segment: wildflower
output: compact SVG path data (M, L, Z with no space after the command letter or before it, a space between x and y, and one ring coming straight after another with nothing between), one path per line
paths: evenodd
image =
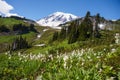
M84 61L86 60L82 58L83 63Z
M67 64L65 61L64 66L65 69L67 65Z
M98 54L94 53L94 57L95 56Z
M9 54L7 53L6 51L5 55Z
M101 73L102 71L101 67L98 72Z
M110 70L114 69L112 68L114 67L110 67Z
M71 58L70 62L73 63L73 60Z
M8 59L11 59L11 57L10 55Z
M91 61L92 61L92 59L88 60Z
M84 49L81 49L81 54L85 53L84 52Z
M37 76L36 80L42 80L42 75L38 76Z
M110 44L110 48L111 47L114 45Z
M114 49L111 49L112 54L113 53L117 50L113 48Z
M27 59L25 59L24 62L27 62Z
M95 66L97 69L99 65L99 64L98 62Z
M19 59L20 60L22 60L21 56Z
M114 80L115 77L109 77L111 78L107 78L106 80Z
M92 57L88 56L86 57L89 59Z
M63 59L65 62L68 58L68 56L66 54Z
M106 51L105 47L103 50Z
M79 79L78 75L76 79L79 80Z
M82 65L83 67L84 63L83 61L81 65Z
M22 55L20 54L22 53L18 52L18 56Z
M100 57L101 56L97 56L98 60Z
M103 59L106 61L107 61L107 58Z

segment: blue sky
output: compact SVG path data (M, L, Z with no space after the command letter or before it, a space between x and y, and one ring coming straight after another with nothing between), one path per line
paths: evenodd
M11 11L10 12L12 13L16 13L22 16L25 16L27 18L37 20L46 16L53 13L58 11L62 12L71 13L78 16L82 17L85 16L86 12L89 11L90 11L92 15L95 15L97 13L101 13L99 14L107 19L119 19L120 17L120 0L4 0L13 7L15 8Z

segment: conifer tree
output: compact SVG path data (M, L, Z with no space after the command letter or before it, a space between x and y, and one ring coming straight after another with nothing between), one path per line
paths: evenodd
M86 39L91 37L93 32L93 27L92 22L89 17L90 17L90 12L88 11L84 19L81 23L79 27L79 40L82 41L80 40L84 41Z
M69 44L76 42L79 36L78 26L77 23L76 25L77 21L73 21L69 27L68 28L68 32L69 36L68 41Z
M91 17L89 16L91 15L90 11L87 11L85 18Z
M99 28L98 25L100 22L100 14L98 13L95 18L95 22L96 20L95 24L94 37L99 38L100 38Z
M53 36L52 41L54 41L58 39L58 32L54 32Z
M61 39L65 39L66 37L66 28L64 26L61 30L59 37Z
M14 51L15 50L24 49L25 48L29 48L30 46L26 40L26 38L24 38L21 36L19 37L17 37L13 42L11 46L11 49L10 50Z

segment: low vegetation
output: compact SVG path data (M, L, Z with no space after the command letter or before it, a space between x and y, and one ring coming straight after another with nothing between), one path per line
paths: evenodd
M70 79L79 80L90 80L88 79L95 80L105 80L109 79L118 80L120 79L120 72L119 53L120 46L118 46L115 48L116 46L114 45L113 44L111 48L108 47L104 48L100 51L94 51L93 49L89 48L77 50L67 53L62 53L50 54L47 52L44 54L38 53L40 54L31 54L33 53L27 54L23 54L19 52L20 53L9 54L9 52L8 52L1 54L0 55L0 76L2 80L9 79L21 79L40 80L47 80L45 79L52 80Z

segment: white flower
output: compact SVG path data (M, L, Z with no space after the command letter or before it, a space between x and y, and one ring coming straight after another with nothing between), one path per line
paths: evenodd
M86 57L89 59L92 57L88 56Z
M110 67L110 70L114 69L112 68L114 67Z
M94 57L95 56L98 54L94 53Z
M111 47L114 45L110 44L110 48Z
M63 59L65 62L68 58L68 56L66 54Z
M97 69L99 65L99 64L98 62L95 66Z
M20 54L22 53L18 52L18 56L22 55Z
M11 59L11 57L10 55L8 59Z
M68 63L64 62L64 68L66 68L67 64Z
M101 73L102 71L101 67L98 72Z
M106 51L105 47L104 50L105 51Z
M113 53L117 50L113 48L114 49L111 49L112 54Z
M106 80L114 80L115 77L109 77L111 78L107 78Z
M84 49L81 49L81 54L85 53L84 52Z
M9 54L7 53L6 51L5 55Z
M101 56L97 56L98 60L100 57Z
M19 58L19 60L22 60L22 58Z
M42 80L42 75L38 76L37 76L36 80Z
M82 65L83 67L84 63L83 61L81 65Z
M88 60L91 61L92 61L92 59Z

